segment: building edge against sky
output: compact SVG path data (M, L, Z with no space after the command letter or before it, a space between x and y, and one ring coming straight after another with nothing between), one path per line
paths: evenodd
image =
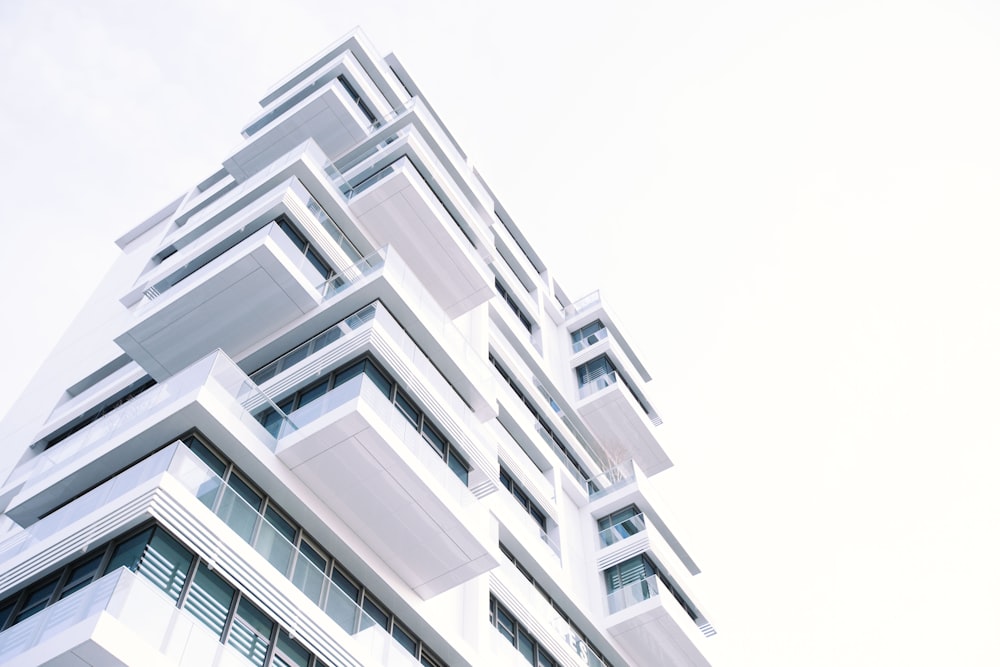
M17 666L76 659L92 664L455 665L708 665L704 650L715 630L691 582L698 569L648 478L672 465L655 431L661 420L647 393L648 373L599 292L570 301L393 55L382 58L356 30L270 89L223 167L118 240L122 256L3 422L0 558L0 661Z

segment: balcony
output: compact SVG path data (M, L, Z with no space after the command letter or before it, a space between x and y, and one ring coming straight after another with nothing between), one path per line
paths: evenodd
M579 383L579 400L577 404L578 413L597 438L606 448L617 450L634 459L651 475L672 466L672 462L653 431L655 413L647 413L627 379L616 369L609 369L604 372L588 375Z
M678 667L711 667L702 652L705 637L664 583L655 576L648 576L611 592L607 597L607 631L624 651L639 665L670 665Z
M183 664L214 664L234 667L252 664L232 649L220 644L210 631L179 609L164 595L142 577L124 567L97 580L0 634L0 662L8 667L29 667L37 665L98 665L110 667L141 665L153 667ZM215 661L205 658L218 653Z
M233 354L240 352L267 334L276 331L318 306L322 297L315 287L324 280L277 224L269 224L202 266L191 269L185 267L146 289L143 300L133 307L135 321L114 341L156 379L162 380L178 372L207 351L209 345Z
M277 614L281 625L297 630L303 641L334 648L325 660L338 664L343 655L367 655L377 664L416 667L417 663L385 630L308 559L291 559L296 549L268 519L248 503L181 443L175 443L123 470L115 476L0 544L0 590L10 590L38 576L48 564L73 556L153 517L193 549L215 561L214 569L251 586L251 593ZM67 641L47 642L69 623L77 623L103 610L113 614L127 606L129 613L119 619L143 618L142 627L132 629L156 647L170 646L170 664L203 664L199 659L223 649L215 635L199 641L190 661L183 660L184 644L195 640L200 627L154 589L135 603L108 601L102 587L118 573L98 580L75 595L97 591L80 612L63 600L0 635L0 656L5 658L19 652L36 657L33 646L49 643L48 653L66 649ZM103 658L87 664L160 664L155 656L139 656L120 662ZM130 587L149 587L140 577L123 570L120 576L137 582ZM113 626L109 636L130 636ZM2 664L42 664L25 657L23 662ZM81 632L73 631L79 643Z
M166 381L154 386L50 448L25 461L16 468L0 490L0 495L13 497L6 511L7 515L22 525L30 525L40 516L110 476L125 462L138 459L180 434L195 428L228 452L245 452L249 448L264 451L274 448L274 439L245 409L245 405L259 406L267 404L268 400L233 362L221 352L215 352L198 361Z
M292 147L310 139L314 140L327 155L339 155L367 137L372 130L378 112L367 106L363 108L337 77L349 72L354 82L368 78L351 53L339 55L336 62L323 74L265 111L259 119L246 129L247 139L223 165L240 182L265 168Z
M490 572L490 592L509 610L514 611L520 622L526 625L536 638L561 664L585 667L607 667L606 663L588 646L586 642L555 608L549 598L543 596L533 584L524 577L506 557L497 569ZM509 650L511 645L498 634L505 646L504 651Z
M491 536L486 511L444 461L383 394L383 390L365 375L359 375L288 416L298 428L289 434L279 433L276 455L355 531L403 580L425 599L482 574L498 564L495 553L496 536Z
M629 460L615 466L589 480L590 498L588 512L595 520L633 504L641 514L598 534L598 551L596 555L599 569L604 569L625 557L654 548L670 572L679 573L686 571L692 575L699 573L699 568L670 527L675 522L653 484L633 461Z
M450 317L454 318L487 301L493 296L493 278L465 230L456 220L408 156L402 156L354 184L351 191L350 208L377 244L392 243L397 250Z

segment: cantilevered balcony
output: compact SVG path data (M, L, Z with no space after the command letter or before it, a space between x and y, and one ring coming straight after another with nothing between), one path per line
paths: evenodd
M669 665L679 667L710 667L702 652L706 636L671 591L666 583L655 575L650 575L612 591L607 596L607 631L624 651L639 665Z
M579 399L576 406L579 414L600 442L608 449L636 460L642 468L652 474L670 467L672 462L653 431L654 422L650 418L656 416L640 400L630 378L626 377L616 366L610 355L593 358L575 367L574 371L579 387Z
M192 550L211 560L215 570L249 587L248 593L274 612L280 625L295 629L301 639L326 647L325 661L338 665L347 656L365 656L373 664L414 667L418 664L388 632L307 558L292 559L297 548L263 515L182 443L176 442L129 467L0 544L0 596L31 581L51 567L152 518ZM201 626L147 584L128 570L106 576L40 613L0 634L0 658L4 664L33 665L71 653L100 665L159 665L157 652L117 654L123 648L113 638L144 641L167 654L167 664L195 664L195 657L224 651L216 636L199 635ZM123 621L126 627L99 616L103 612ZM241 665L234 653L233 660L210 664ZM115 577L124 577L128 582L123 589ZM76 629L64 635L67 625Z
M451 317L456 317L491 298L493 279L469 232L459 224L409 156L404 155L360 179L353 177L350 193L350 208L378 244L391 242ZM483 239L478 239L479 248L483 248Z
M195 428L227 452L244 452L253 447L263 451L274 448L274 439L243 407L267 405L269 400L224 353L214 352L165 381L154 386L51 447L23 461L12 473L0 490L0 496L11 498L5 514L22 525L29 525L43 515L119 470L123 462L138 459L180 434Z
M323 299L317 288L325 279L294 244L291 238L275 224L269 224L205 264L184 267L147 288L142 301L133 306L134 322L115 341L154 378L162 380L178 372L208 350L200 349L191 341L207 341L231 354L241 351L263 335L276 330L315 308Z
M185 664L248 666L252 664L231 648L221 645L208 629L180 609L144 578L123 567L86 586L0 634L0 662L8 667L32 667L36 665L98 665L109 667L125 667L129 665L156 667ZM219 653L217 662L204 658Z
M289 434L279 433L277 455L330 507L421 596L427 598L486 572L497 564L495 552L496 536L490 533L486 510L446 464L438 453L388 400L382 389L366 375L358 375L288 417L298 428Z
M368 136L383 113L374 103L379 95L375 93L365 100L358 92L367 92L358 84L367 77L352 53L344 53L311 81L291 91L271 106L245 130L246 140L223 165L240 182L267 167L277 158L293 147L309 139L315 141L326 155L338 155Z

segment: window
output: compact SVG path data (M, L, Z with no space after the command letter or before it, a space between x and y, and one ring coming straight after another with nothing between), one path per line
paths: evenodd
M645 521L642 512L633 505L629 506L598 519L598 529L601 546L608 546L645 530Z
M254 512L254 530L241 533L249 544L281 572L343 628L352 634L367 626L358 626L358 605L366 612L369 626L374 622L382 627L423 664L440 667L441 663L415 634L405 628L396 616L335 561L264 493L249 485L235 468L194 434L183 440L195 454L220 475L220 482L236 483L243 491L229 495L241 498L244 494L256 500L261 510ZM304 649L290 637L266 635L252 607L247 607L237 628L225 641L239 643L237 648L256 664L260 647L267 641L274 645L274 665L289 667L302 664L297 657ZM190 604L203 613L206 623L211 621L211 594L221 594L216 582L206 574L201 578L201 587ZM133 562L142 552L146 538L144 534L121 544L116 550L118 561ZM351 364L348 377L358 377L357 364ZM215 514L225 519L220 511L229 509L219 501ZM240 514L235 514L238 525L251 524ZM150 544L156 546L156 551L164 551L154 536ZM188 560L179 581L183 582L190 565ZM206 498L209 508L215 505L213 498ZM176 556L167 561L177 562Z
M457 450L430 421L409 396L370 358L363 358L329 373L315 382L275 402L280 412L269 407L255 416L259 421L275 438L283 435L280 430L285 415L295 415L297 424L301 426L322 414L323 410L316 409L307 413L295 413L299 410L356 377L363 375L375 385L438 454L454 474L467 486L471 467Z
M522 489L516 483L510 473L502 467L500 469L500 481L502 486L507 489L525 510L535 521L539 526L543 532L546 531L546 516Z
M605 354L588 361L576 369L579 385L581 388L594 383L599 385L595 388L599 389L608 386L609 383L618 381L615 375L616 369L606 355Z
M490 598L489 616L490 622L504 638L513 645L529 664L538 667L558 667L558 664L536 640L492 594Z
M571 333L572 346L573 352L578 352L590 346L595 344L606 337L607 331L601 320L596 320Z
M126 566L168 594L173 602L207 628L222 642L231 646L257 667L323 667L323 663L279 627L276 621L251 602L235 587L214 572L161 527L152 524L104 544L37 583L31 584L0 602L0 631L32 616L104 575Z
M666 574L662 573L645 554L639 554L604 571L606 586L609 594L625 589L625 596L619 601L611 600L610 604L612 613L643 600L659 594L657 582L661 583L672 595L691 619L697 621L698 614L679 588Z
M529 333L533 331L533 326L531 320L527 318L512 296L510 295L500 282L498 278L495 278L495 287L499 295L507 304L515 314L521 323Z
M552 608L569 626L571 632L564 637L574 652L592 667L608 667L610 664L576 624L571 620L569 616L551 597L541 585L537 582L524 565L520 563L501 542L499 546L501 552L516 568L527 581L532 584L541 596L550 604ZM538 664L547 666L557 664L544 662L540 655Z
M156 384L155 380L147 376L126 389L124 394L119 393L98 407L85 412L83 418L60 432L45 439L45 450L70 437L141 394Z
M375 123L377 119L363 99L349 82L343 75L339 75L337 79L341 84L349 96L355 103L370 123Z

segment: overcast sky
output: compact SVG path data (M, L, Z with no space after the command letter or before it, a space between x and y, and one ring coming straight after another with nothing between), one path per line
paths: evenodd
M1000 664L1000 583L998 403L1000 396L1000 228L1000 3L955 1L563 2L308 2L146 2L3 0L0 6L0 186L6 208L0 258L3 349L8 350L0 406L4 413L118 252L112 240L219 167L270 84L358 24L383 53L395 52L571 297L601 288L653 374L664 439L677 465L659 478L690 550L704 570L694 594L720 632L709 641L717 667L994 666Z

